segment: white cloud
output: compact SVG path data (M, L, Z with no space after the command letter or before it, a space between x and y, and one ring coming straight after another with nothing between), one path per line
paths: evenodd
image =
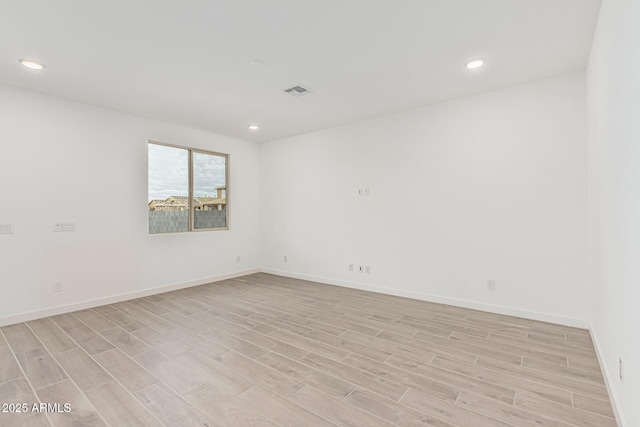
M225 157L217 156L193 152L194 182L194 196L201 196L216 197L216 187L223 186L226 184L225 168Z
M149 166L148 197L149 201L156 199L163 200L170 196L188 196L188 150L154 144L149 144ZM216 197L216 187L226 185L225 167L225 157L193 152L194 170L194 196Z

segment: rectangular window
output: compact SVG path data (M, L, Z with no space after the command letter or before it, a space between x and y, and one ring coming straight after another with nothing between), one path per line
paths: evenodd
M148 148L148 196L149 234L228 229L228 167L229 155L188 148L173 146L149 141Z

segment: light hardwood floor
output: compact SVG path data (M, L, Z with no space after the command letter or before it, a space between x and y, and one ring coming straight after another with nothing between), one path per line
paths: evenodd
M101 426L363 426L557 426L604 427L616 425L593 345L586 330L263 274L253 275L0 328L0 403L27 403L30 412L33 403L70 403L71 412L0 413L0 426Z

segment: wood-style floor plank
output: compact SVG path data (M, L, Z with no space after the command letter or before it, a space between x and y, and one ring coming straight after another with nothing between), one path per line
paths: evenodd
M15 353L19 353L30 350L42 347L42 344L27 326L27 324L22 323L18 324L12 325L1 328L5 336L7 341Z
M92 355L115 348L114 346L100 336L90 328L86 326L83 326L75 328L66 331L72 339L89 354Z
M139 355L134 358L139 364L164 383L182 395L206 383L201 373L195 369L185 367L164 355L159 353L154 350Z
M216 357L209 357L202 353L195 351L192 351L178 355L174 359L183 366L201 373L207 383L190 393L191 394L197 394L196 391L208 388L213 388L218 391L221 395L228 396L233 396L237 395L253 386L255 382L235 370L231 369L223 363Z
M130 333L123 329L116 327L117 328L108 329L100 332L101 335L114 346L131 357L144 353L152 349L151 347Z
M509 424L504 423L494 418L490 418L457 406L450 402L440 400L429 394L422 393L413 389L409 389L407 393L401 398L400 403L404 404L423 413L433 416L440 420L442 420L457 426L492 427L510 427Z
M298 360L302 363L312 368L348 381L359 387L370 390L396 401L407 391L407 387L391 379L380 377L347 365L323 357L312 353Z
M515 391L502 385L493 384L489 382L472 378L471 376L464 375L419 362L393 355L385 363L391 366L411 372L415 374L419 377L423 377L456 387L461 390L472 391L483 396L510 404L512 404L515 397Z
M48 416L52 422L57 427L72 427L76 426L91 427L106 427L105 423L87 397L69 379L36 391L41 402L57 405L54 410L48 411ZM68 411L66 411L64 404L69 404Z
M190 347L181 341L174 338L167 333L162 333L150 328L145 328L132 332L135 336L160 352L167 355L172 356L188 351Z
M516 399L514 405L519 408L540 414L545 414L551 418L562 421L582 427L616 427L616 422L614 419L590 413L577 409L569 408L563 405L528 394L524 392L521 392L516 395Z
M502 352L513 354L535 361L540 361L562 366L567 366L567 357L549 352L529 349L515 345L511 345L506 343L490 342L488 340L464 334L458 332L454 332L449 339L459 342L488 348Z
M98 364L95 359L91 357L80 348L76 348L53 356L60 365L82 391L104 384L113 380L113 378Z
M308 410L341 427L392 427L392 424L380 418L354 406L336 399L312 387L307 386L294 394L289 400Z
M293 333L281 330L277 330L269 335L271 337L285 342L291 345L302 348L309 352L313 352L322 356L336 361L340 360L349 354L349 351L335 347L313 339Z
M572 403L571 393L560 388L537 382L531 377L525 378L511 374L507 371L493 370L478 366L463 364L440 357L436 357L431 363L432 366L436 367L468 377L480 380L491 384L500 385L515 392L515 391L520 390L529 392L543 398L562 403L570 407ZM470 388L465 389L469 391L473 391L477 394L484 394Z
M44 412L30 412L34 404L39 405L39 401L26 379L20 378L9 382L0 383L0 403L13 404L26 404L27 412L6 412L0 411L0 426L7 427L36 427L51 426L49 421Z
M279 371L262 364L232 351L230 351L216 358L224 365L230 369L234 370L249 379L283 397L287 398L303 387L303 384L291 376L283 374Z
M109 426L153 427L159 427L163 425L135 399L120 385L115 382L111 382L87 391L86 394L89 399Z
M0 384L20 378L24 377L23 376L22 372L11 350L8 346L0 347Z
M78 311L70 313L77 318L83 323L88 326L96 332L100 332L108 329L116 327L116 325L102 316L96 312L89 309L87 310Z
M339 348L345 351L358 354L377 361L386 361L393 353L365 345L349 340L344 337L338 337L318 331L312 331L305 335L305 337L321 342L325 344Z
M14 380L0 383L0 401L4 403L26 403L30 406L38 401L31 387L25 378L19 378Z
M249 358L254 359L263 355L269 351L266 349L234 336L218 330L211 329L208 331L200 335L215 342L220 345L244 355Z
M0 413L0 424L4 427L40 427L51 426L45 413L41 412L35 412L33 413L22 413L18 414L14 413Z
M376 337L372 337L351 331L347 331L340 337L362 344L385 351L386 352L409 359L425 363L429 363L435 356L435 354L420 350L401 344L381 339ZM474 357L472 361L476 361Z
M524 357L522 365L523 367L541 371L554 373L560 376L573 379L580 381L590 382L595 384L604 385L604 381L601 375L567 366L548 363L535 359L531 359Z
M336 425L327 420L310 412L288 400L283 398L272 392L259 386L255 386L238 396L237 399L243 408L252 408L256 413L263 414L271 421L283 427L297 427L304 426L325 427L334 426Z
M404 337L390 333L382 332L376 336L376 338L402 345L435 355L461 362L474 364L478 358L478 355L448 346L435 345L429 342L418 340L411 338Z
M50 319L46 318L27 322L27 324L34 333L47 349L47 350L53 354L64 352L77 347L76 343L54 323Z
M178 327L178 326L173 323L168 321L163 318L145 310L137 305L124 302L114 305L115 308L130 316L138 321L147 325L160 333L167 333Z
M237 427L361 426L518 427L614 427L614 414L589 332L582 329L468 309L259 273L0 328L0 402L54 403L63 400L72 404L73 413L0 413L0 426L129 425L133 426L190 425Z
M409 407L366 390L356 390L345 399L345 402L349 403L380 418L384 419L398 426L408 427L425 425L441 427L456 427L451 424L430 415L420 412Z
M519 377L534 382L541 382L548 385L574 393L578 393L584 395L600 399L607 399L607 391L604 385L600 385L576 380L559 376L553 373L534 370L487 358L487 359L480 358L477 363L477 366L500 372L506 372L514 376Z
M80 320L71 314L65 314L54 316L49 318L66 332L67 332L73 329L85 326Z
M348 382L316 370L275 353L270 353L257 359L256 361L276 370L297 380L304 384L309 385L337 399L342 399L355 389L354 385Z
M126 330L126 331L133 332L147 327L147 325L135 319L120 311L108 306L104 306L100 307L94 308L94 310L113 323Z
M468 410L514 426L519 427L569 427L570 425L560 421L549 419L540 414L535 414L513 406L500 403L463 390L455 405Z
M307 327L313 330L337 336L347 331L345 329L310 319L291 314L286 314L279 317L283 321L296 324Z
M38 348L17 354L16 356L29 381L35 390L54 384L62 380L67 378L67 376L57 363L44 348Z
M191 332L197 334L208 331L210 327L203 323L183 314L176 312L169 312L162 315L162 317Z
M460 340L449 338L445 338L423 333L424 332L419 332L412 338L444 349L445 348L453 349L475 355L498 360L516 365L520 365L522 361L522 356L517 354L505 352L497 348L468 343Z
M292 359L297 359L309 353L307 350L295 346L251 330L244 330L233 334L235 336L263 348Z
M214 417L208 416L195 408L166 386L159 383L137 391L135 394L139 401L153 414L167 426L180 426L189 427L193 426L206 427L216 427L220 425L214 421Z
M113 349L94 355L95 358L108 373L129 391L134 392L160 381L149 372L118 349Z
M574 394L573 399L574 407L578 409L596 414L602 415L602 416L614 419L615 417L613 410L609 401L596 399L587 396L583 396L578 394Z

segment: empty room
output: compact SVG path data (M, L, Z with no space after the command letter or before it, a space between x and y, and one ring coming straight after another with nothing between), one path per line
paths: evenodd
M640 426L640 4L638 0L331 0L93 1L0 0L0 426L246 426L631 427Z

